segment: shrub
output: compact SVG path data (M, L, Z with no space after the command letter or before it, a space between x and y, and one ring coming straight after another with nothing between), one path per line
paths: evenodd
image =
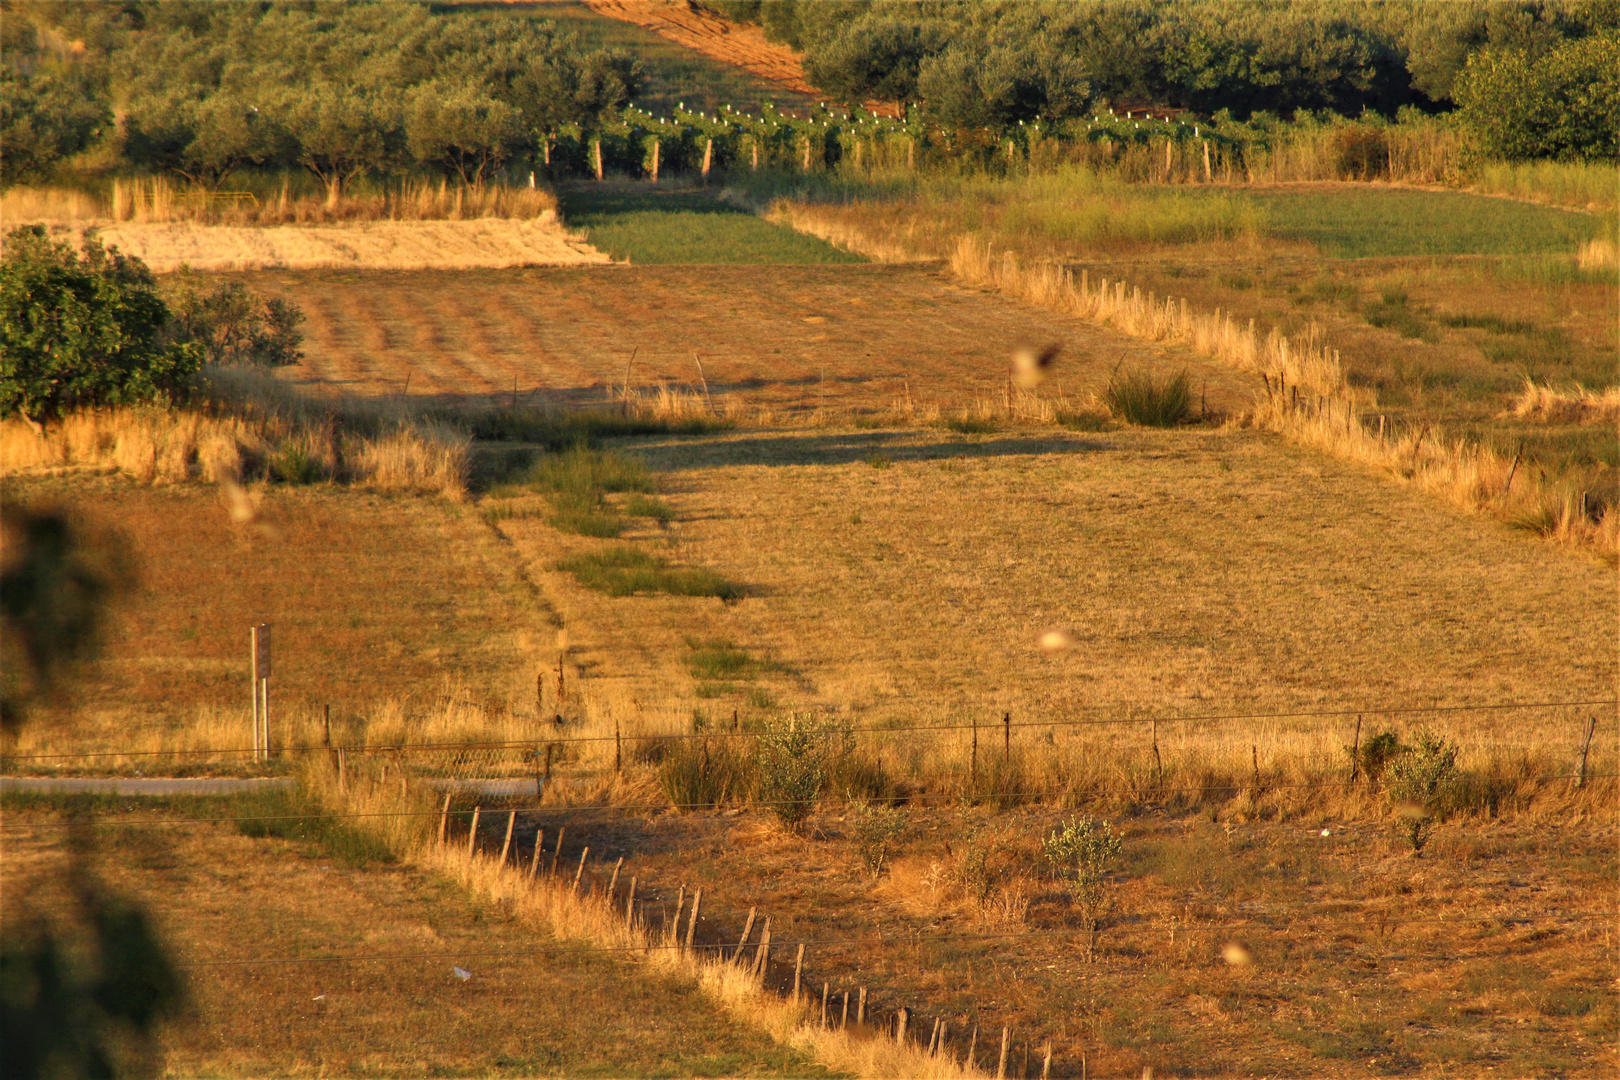
M1436 817L1446 812L1459 784L1460 775L1456 765L1457 745L1425 729L1417 734L1412 745L1396 758L1390 768L1389 797L1400 813L1406 835L1414 852L1421 852L1431 834Z
M864 868L874 879L880 876L888 861L891 848L906 829L906 814L898 808L866 806L858 812L853 833L857 851Z
M33 422L52 419L77 406L183 400L202 361L202 352L194 343L173 341L166 334L171 312L154 290L153 277L141 261L104 248L92 236L85 239L80 253L50 240L41 226L24 226L7 234L5 258L0 261L0 416L16 413Z
M825 783L827 762L832 750L832 731L828 726L805 717L792 716L785 721L778 720L768 723L760 733L757 742L758 798L788 829L797 829L816 807Z
M1372 737L1357 747L1345 747L1360 772L1371 782L1377 782L1382 776L1388 763L1405 749L1394 732L1384 731Z
M271 367L295 364L304 357L299 348L304 336L297 328L306 318L295 304L279 298L265 298L252 293L239 281L223 281L209 291L198 276L185 269L175 275L168 290L168 301L174 319L171 331L179 341L195 342L202 350L207 363L215 365L242 363Z
M1109 824L1082 817L1069 820L1061 829L1043 838L1042 851L1057 875L1065 881L1074 897L1085 934L1085 952L1087 961L1095 958L1096 946L1104 921L1111 910L1113 901L1107 890L1107 873L1121 853L1122 845Z
M1130 423L1141 426L1170 427L1183 422L1189 416L1192 398L1189 374L1185 370L1161 384L1146 372L1117 373L1112 377L1104 395L1105 402L1112 413Z

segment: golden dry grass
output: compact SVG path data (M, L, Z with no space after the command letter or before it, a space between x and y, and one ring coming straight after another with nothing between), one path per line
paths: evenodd
M1516 418L1556 424L1614 424L1620 421L1620 386L1597 392L1578 387L1562 389L1531 383L1527 383L1519 398L1513 403L1512 414Z
M0 214L7 222L58 225L103 226L119 223L190 222L211 225L255 226L327 224L372 221L461 221L473 219L554 220L557 204L554 194L544 187L509 187L496 184L474 187L459 183L407 180L396 185L367 185L342 191L321 188L303 174L284 174L278 183L272 178L254 177L253 184L260 192L229 190L218 193L178 183L166 177L114 179L104 195L69 188L13 186L0 196Z
M102 241L144 261L154 272L163 273L186 267L200 271L231 271L273 269L450 269L606 263L607 257L566 232L553 216L525 220L481 219L461 221L362 221L333 225L234 226L183 222L110 224L96 229Z
M353 868L306 842L248 838L225 826L174 823L100 830L98 866L108 884L148 904L173 953L184 963L194 1006L190 1015L165 1027L160 1040L164 1076L462 1076L823 1075L823 1071L705 999L690 973L636 962L634 955L588 952L595 939L574 927L549 925L506 897L460 888L452 866L439 873L431 863ZM28 910L61 913L67 829L35 828L61 819L43 809L7 812L5 918L12 925ZM423 957L359 964L316 959L347 956ZM183 818L186 812L138 809L141 818ZM229 960L315 960L231 967ZM467 982L453 976L453 964L473 973Z
M1422 494L1269 437L1237 430L981 436L821 430L741 433L643 449L677 515L674 524L628 534L741 583L749 595L739 604L657 597L606 599L546 570L559 551L585 550L593 542L557 534L536 518L510 518L497 525L547 587L570 634L570 660L590 676L582 689L585 732L639 735L690 729L695 709L712 725L786 709L814 709L863 727L980 722L986 747L1003 713L1012 713L1027 762L1018 782L1033 791L1109 789L1134 798L1151 770L1147 725L1043 729L1072 720L1350 709L1400 731L1431 724L1463 743L1465 766L1485 774L1529 768L1527 797L1541 790L1529 775L1569 770L1590 709L1375 718L1381 709L1612 697L1607 650L1616 614L1611 572L1595 559L1532 543L1503 525L1458 514ZM1159 725L1168 770L1197 790L1248 776L1252 756L1292 784L1340 776L1354 716ZM964 791L972 732L956 730L866 738L862 747L883 756L893 777L922 791ZM688 640L729 639L789 672L709 698L683 669ZM1068 632L1075 647L1049 656L1037 642L1052 627ZM1299 807L1337 799L1301 791ZM610 745L589 751L586 764L599 766Z
M1564 542L1593 547L1611 559L1620 557L1620 505L1600 504L1589 514L1584 494L1577 505L1569 482L1546 484L1545 471L1521 480L1521 498L1507 500L1517 461L1474 441L1462 439L1426 421L1398 439L1372 438L1356 406L1376 403L1376 396L1349 383L1337 351L1322 344L1322 329L1310 322L1296 341L1273 329L1262 336L1251 317L1246 328L1218 308L1213 313L1190 310L1185 299L1162 298L1121 281L1098 280L1094 292L1085 269L1078 274L1059 263L1027 263L1009 250L996 257L987 243L963 233L952 250L947 264L958 281L989 286L1028 302L1081 317L1143 340L1183 342L1200 354L1269 379L1266 405L1244 412L1244 422L1268 428L1342 458L1377 464L1461 506L1513 520L1551 521L1533 530ZM796 228L885 257L893 254L896 242L892 222L860 224L871 216L847 207L781 201L772 213ZM1301 388L1315 396L1302 413L1297 404ZM1432 436L1427 454L1420 452L1426 436ZM1402 442L1416 449L1406 455Z
M384 739L486 737L496 716L532 734L536 729L532 641L552 638L548 619L471 511L437 498L360 491L326 485L249 487L258 514L253 522L234 521L229 500L216 488L193 483L146 487L121 477L73 475L8 480L7 502L65 506L97 526L121 534L134 566L135 582L115 599L101 661L74 678L58 708L25 728L15 753L180 750L249 747L248 631L256 622L272 623L276 650L272 695L276 743L320 738L324 705L331 705L336 739L376 726ZM90 762L123 770L241 768L241 754Z

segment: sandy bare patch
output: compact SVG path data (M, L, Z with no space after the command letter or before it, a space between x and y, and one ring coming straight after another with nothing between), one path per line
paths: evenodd
M198 270L319 269L454 269L576 265L609 262L608 257L567 232L552 215L529 220L483 219L456 221L381 221L329 226L278 226L263 228L200 225L187 222L115 224L100 228L102 242L143 259L156 272L168 272L185 265Z

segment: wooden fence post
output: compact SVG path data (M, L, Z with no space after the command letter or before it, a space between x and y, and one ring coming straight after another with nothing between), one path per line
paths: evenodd
M970 758L970 796L977 791L977 766L978 746L977 719L975 714L971 717L972 731L972 736Z
M800 998L801 986L802 964L805 946L801 941L797 947L793 983L793 1000L797 1004Z
M1041 1080L1049 1080L1052 1055L1052 1044L1050 1040L1047 1040L1044 1045L1043 1063L1042 1067Z
M741 955L750 937L756 918L757 908L751 907L747 916L742 936L733 955L733 961L740 961Z
M566 826L560 826L549 870L549 876L554 877L556 876L559 861L566 829Z
M577 896L582 875L590 848L587 846L583 848L577 869L573 879L571 893Z
M847 990L842 993L842 1004L840 1030L847 1029L849 1017L849 1004L850 996Z
M858 994L857 1021L858 1026L865 1024L866 1018L867 989L864 985L859 988Z
M897 1014L896 1023L896 1044L904 1045L909 1016L909 1012L907 1008L902 1006Z
M974 1025L972 1031L968 1050L963 1062L963 1067L966 1069L976 1068L976 1063L975 1059L976 1053L976 1046L978 1025Z
M467 854L470 859L474 856L477 836L477 831L481 807L475 806L470 826Z
M1351 768L1349 782L1353 784L1358 779L1360 766L1360 755L1359 750L1360 736L1363 720L1362 715L1358 713L1351 751Z
M1004 758L1010 758L1010 712L1004 714L1003 725L1004 723Z
M543 827L537 829L531 860L531 864L528 875L531 881L536 878L542 850L544 831Z
M1010 1027L1004 1026L1002 1034L1001 1045L997 1074L997 1080L1005 1080L1009 1049Z
M696 924L698 919L702 893L702 888L695 890L688 926L684 942L685 950L690 951L693 947Z
M516 815L516 809L509 811L509 818L504 838L499 861L501 866L505 866L509 855Z
M762 983L768 967L771 944L771 937L770 918L766 916L760 942L757 948L754 969L754 978L757 983Z
M447 792L442 810L439 831L439 842L441 846L446 842L447 837L448 817L452 796L451 792Z
M630 883L626 908L626 930L633 929L633 921L635 900L635 896L637 888L637 877L633 875Z
M825 1030L828 1026L828 1020L827 1009L830 984L824 980L823 990L821 998L821 1027ZM800 948L802 952L803 945L801 944Z
M1595 716L1590 719L1582 751L1577 787L1584 787L1586 783L1589 749L1595 730L1597 720Z
M611 903L616 889L616 883L620 874L624 859L621 855L617 861L611 876L607 892L608 901Z

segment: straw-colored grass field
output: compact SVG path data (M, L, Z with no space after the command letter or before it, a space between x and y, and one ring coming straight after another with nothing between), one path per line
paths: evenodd
M492 267L565 266L608 262L608 258L562 228L553 216L524 220L486 218L458 221L363 221L332 225L276 225L268 227L204 224L185 221L110 223L98 227L101 242L142 260L157 273L169 272L185 266L198 271L226 271L322 268L376 270L432 268L446 270Z
M710 1003L688 979L650 969L621 954L580 952L590 941L565 941L519 918L508 905L466 892L444 876L406 865L349 866L317 842L243 836L230 826L200 825L183 819L254 811L226 800L168 808L132 803L100 809L154 823L98 830L95 862L106 885L148 906L189 986L191 1009L161 1030L162 1075L258 1077L315 1076L801 1076L827 1073ZM3 917L12 926L32 911L63 922L67 846L62 814L37 806L7 808ZM372 962L343 962L343 957L381 957Z

